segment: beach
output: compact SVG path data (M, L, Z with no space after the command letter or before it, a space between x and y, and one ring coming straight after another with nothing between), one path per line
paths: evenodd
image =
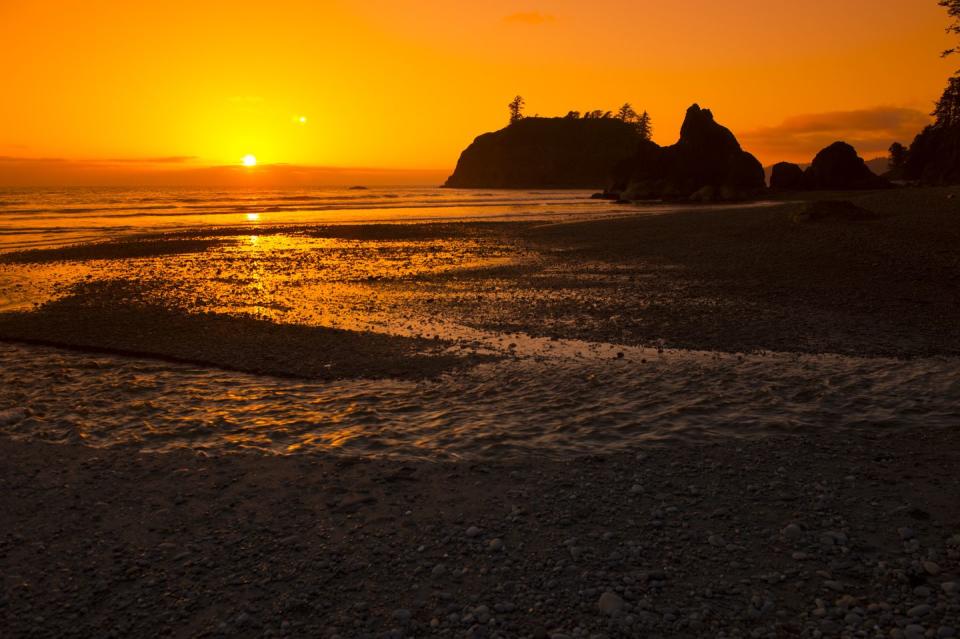
M3 450L0 561L5 583L0 615L14 636L477 636L526 637L665 636L951 636L960 626L960 528L957 428L960 417L960 189L927 188L780 198L749 205L637 206L588 201L584 194L490 194L482 207L462 203L480 194L455 192L431 213L418 192L397 215L373 206L341 215L271 198L233 210L133 233L100 211L73 228L61 216L0 254L0 446ZM851 200L872 214L867 220L806 220L803 214L811 198Z

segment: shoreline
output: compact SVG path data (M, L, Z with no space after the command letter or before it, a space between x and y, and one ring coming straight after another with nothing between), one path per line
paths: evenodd
M32 311L0 314L0 339L54 339L79 350L75 356L18 347L0 396L28 409L20 416L1 410L0 461L0 626L16 637L117 636L612 638L621 637L952 637L960 625L960 419L950 378L960 351L960 217L947 189L848 195L878 216L870 222L796 223L792 216L802 204L553 224L440 224L278 228L251 239L240 229L31 253L24 263L0 260L0 272L19 274L63 264L64 281L25 292L54 298ZM142 454L148 426L161 443L228 436L251 446L304 446L297 436L347 438L357 429L373 443L273 455L206 446ZM494 451L484 458L394 459L363 454L378 447L455 446ZM724 361L661 366L643 349L711 351ZM276 432L262 418L307 397L318 402L318 415L284 415ZM506 455L505 442L558 427L560 439ZM316 381L291 393L259 375L284 375ZM597 443L561 456L545 454L565 437ZM154 356L159 361L79 356L103 349ZM604 347L562 360L557 354L578 340ZM108 445L114 427L132 434L127 446L83 446L83 441ZM388 407L384 379L402 380L403 387ZM445 433L467 420L490 432ZM500 416L495 430L467 409ZM194 367L164 366L163 357L203 363ZM448 387L446 396L424 394L429 384ZM623 438L622 448L602 450L608 438ZM639 436L655 424L666 438ZM320 421L345 429L317 434ZM760 413L737 412L737 400ZM382 387L358 393L357 383ZM809 358L793 369L783 361Z
M396 329L408 320L432 318L486 331L657 348L735 352L794 352L903 357L960 356L960 217L950 196L959 189L919 189L847 195L878 216L866 222L797 223L793 218L801 204L632 216L555 224L499 223L356 225L262 228L256 239L274 242L259 250L246 229L181 232L170 237L8 255L0 269L25 272L66 259L77 270L76 287L60 291L63 298L19 319L0 313L0 337L43 340L55 331L63 331L61 342L111 348L110 328L119 322L103 309L132 308L197 316L209 313L245 316L253 310L275 323L386 332L405 337L436 337ZM64 327L78 310L105 328L104 337L74 336ZM245 282L220 281L219 270L246 268ZM129 351L143 353L159 351L149 340ZM253 295L254 278L261 278L271 289ZM323 272L320 278L290 277L289 267L300 273ZM303 315L299 310L319 306L326 317ZM358 296L377 300L375 310L357 300ZM280 263L280 249L296 261ZM422 254L433 256L431 264L417 262ZM254 260L261 273L239 260Z

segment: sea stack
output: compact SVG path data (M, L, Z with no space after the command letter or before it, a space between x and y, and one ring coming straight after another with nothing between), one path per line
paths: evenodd
M620 164L613 173L610 190L629 200L661 199L707 201L733 200L749 198L763 191L766 187L763 167L755 157L742 149L734 134L730 130L716 122L711 111L694 104L687 111L678 142L672 146L641 149L634 157Z
M550 118L530 117L521 119L498 131L481 135L462 152L455 170L443 186L453 188L569 188L602 189L617 163L635 154L643 141L633 125L615 118Z

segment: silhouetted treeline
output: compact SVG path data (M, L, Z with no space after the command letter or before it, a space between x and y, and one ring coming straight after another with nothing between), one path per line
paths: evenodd
M928 184L953 184L960 183L960 76L955 76L950 79L943 95L937 103L934 112L935 121L918 135L905 153L902 149L902 145L891 146L891 177Z
M890 178L929 184L960 184L960 71L948 80L948 84L933 111L934 122L918 134L908 149L898 142L890 147ZM947 29L948 33L960 36L960 0L939 0L939 6L946 8L951 21ZM960 52L960 46L955 46L942 53L946 57Z
M595 110L582 111L571 110L563 118L568 119L616 119L629 124L633 126L642 139L651 140L653 131L652 118L646 110L641 113L636 112L628 101L614 113L613 111ZM525 99L518 94L508 105L510 115L509 120L511 124L515 123L524 118L523 110L525 106ZM532 117L540 117L538 114Z
M947 32L955 35L960 36L960 0L939 0L939 6L946 8L952 21L947 28ZM944 57L960 52L960 46L956 46L943 52Z

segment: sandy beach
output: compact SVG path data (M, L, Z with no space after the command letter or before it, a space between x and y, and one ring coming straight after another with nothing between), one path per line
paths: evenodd
M0 624L14 636L665 637L950 637L960 625L960 524L956 425L960 419L960 222L955 189L906 189L844 196L876 215L867 221L798 221L807 203L793 199L750 207L702 207L561 220L447 221L429 224L261 224L182 230L0 255L0 434L1 566L4 582Z

